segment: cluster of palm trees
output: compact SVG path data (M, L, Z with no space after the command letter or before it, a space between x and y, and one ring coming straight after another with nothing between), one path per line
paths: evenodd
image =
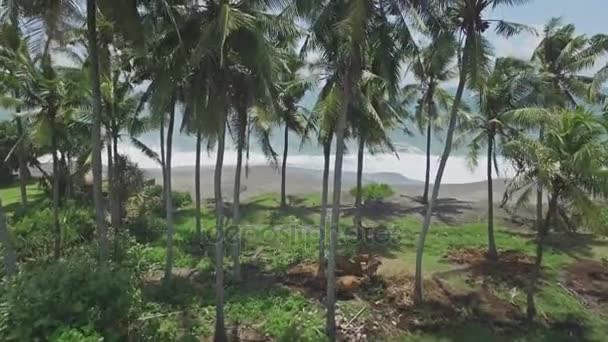
M313 133L323 150L324 162L318 263L327 280L327 335L335 341L335 267L340 215L342 166L346 139L356 140L358 161L355 227L361 229L361 193L364 152L379 150L395 151L388 134L395 129L408 129L406 122L411 119L427 139L426 183L422 199L427 207L418 244L414 299L422 302L422 262L424 246L446 165L459 131L467 134L473 162L483 147L487 147L488 202L488 258L500 257L494 236L492 182L499 152L516 162L518 172L509 189L527 196L537 190L539 248L538 265L542 259L542 242L558 205L586 203L589 194L607 194L606 149L601 140L606 132L599 119L577 107L584 104L603 104L602 86L608 75L608 67L591 76L585 74L608 49L608 38L602 35L591 37L576 34L573 26L551 19L530 62L492 56L491 44L484 35L490 29L507 38L522 32L538 34L528 26L485 17L491 8L523 4L527 1L485 0L209 0L205 1L185 0L86 0L86 20L76 0L57 0L42 4L34 0L3 1L0 55L1 87L5 101L17 108L15 118L24 133L14 150L23 161L29 145L43 146L52 156L52 188L57 237L55 256L61 253L59 213L63 175L71 173L71 160L91 167L98 232L100 262L107 262L109 240L102 186L101 154L105 144L107 154L110 224L114 232L120 228L122 211L116 189L119 141L127 138L162 166L167 227L166 284L171 280L173 260L174 207L170 199L173 139L176 124L181 131L196 136L196 233L201 238L200 156L204 147L217 149L214 179L216 226L216 340L225 341L223 290L224 233L227 222L238 231L242 171L253 135L271 162L278 162L278 155L270 144L271 127L280 126L284 131L281 180L281 208L287 207L286 182L289 131L308 137ZM221 184L227 130L234 141L237 153L231 220L226 221ZM445 131L444 148L434 182L430 179L432 134ZM153 151L136 138L149 129L159 129L160 152ZM312 87L321 88L317 102L309 113L298 106L301 99ZM232 242L233 278L240 280L240 244ZM333 196L329 199L330 156L335 145ZM550 194L548 216L543 220L543 189ZM411 70L416 83L402 86L401 79ZM453 79L459 80L455 94L444 87ZM424 35L425 46L414 40L415 33ZM464 103L465 92L474 94L472 103ZM531 284L529 312L533 314L533 289ZM64 65L57 61L68 56L71 62ZM19 163L21 176L27 164ZM141 115L146 105L151 115ZM24 186L23 205L28 204ZM181 124L176 113L183 112ZM578 170L585 165L589 173Z

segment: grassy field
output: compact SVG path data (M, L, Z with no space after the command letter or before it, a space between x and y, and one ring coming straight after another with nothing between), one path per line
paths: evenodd
M295 333L301 340L314 341L321 340L324 323L321 299L286 287L278 280L292 265L313 260L317 257L318 198L314 195L293 199L291 208L280 211L278 199L274 194L252 198L244 205L242 231L245 236L242 261L246 266L245 282L239 284L229 283L227 290L227 321L232 324L252 327L279 340L292 341ZM584 340L601 341L608 338L608 308L592 308L584 305L580 299L560 286L564 281L564 269L581 258L599 260L608 255L608 241L586 235L558 236L554 235L545 254L543 286L538 295L537 302L541 318L539 323L529 327L516 319L503 326L477 314L475 306L459 308L455 316L445 317L441 324L430 329L423 328L404 331L396 329L382 339L398 341L486 341L490 339L501 341L573 341ZM472 294L482 289L517 310L516 315L523 317L525 313L525 290L515 274L499 274L503 272L517 272L512 267L489 274L480 274L469 269L446 261L446 253L464 248L483 249L487 242L485 223L473 222L468 224L455 226L435 223L427 240L424 263L426 278L441 277L455 291ZM415 244L420 226L418 218L404 217L382 221L391 234L390 242L368 246L368 250L381 257L383 264L379 271L379 279L406 279L414 273ZM177 266L185 268L196 268L201 275L199 282L210 285L212 268L210 258L201 259L191 252L195 226L191 208L179 212L176 237L178 249ZM198 292L195 285L191 292L178 289L183 297L181 301L168 307L161 305L164 311L186 310L197 313L201 330L211 333L213 320L213 294L210 287ZM353 317L363 307L369 308L357 320L372 319L376 299L386 297L385 290L371 287L353 299L340 300L338 304L341 314L347 318ZM500 250L532 256L535 250L532 234L500 228L495 235ZM164 242L162 238L144 249L156 256L159 268L164 261ZM340 254L355 254L357 249L354 239L348 236L340 236ZM211 212L204 210L203 225L208 236L213 236L214 219ZM184 333L193 329L181 326L177 317L171 328ZM343 230L352 222L349 216L342 219ZM230 260L226 259L226 270L230 270ZM426 315L413 311L413 315Z
M0 186L0 198L5 209L9 215L20 206L21 200L20 186L10 185L12 186ZM38 181L32 181L27 185L28 201L37 201L43 197L43 192L38 185Z
M340 234L339 254L371 253L383 261L377 275L351 297L339 299L338 313L346 321L353 320L352 326L372 327L378 325L376 336L382 340L395 341L604 341L608 339L608 306L587 302L564 286L569 266L581 260L599 260L608 257L608 241L595 236L579 234L552 234L545 254L542 285L537 296L539 315L537 323L530 325L524 323L526 263L510 260L509 255L524 258L534 256L535 246L531 232L501 227L496 232L497 244L502 253L500 263L487 265L484 260L472 264L453 262L462 251L483 251L488 241L484 222L472 222L460 225L434 224L427 240L424 262L426 294L430 304L417 309L403 299L411 293L411 277L414 271L415 245L420 227L419 219L414 217L385 217L381 222L366 220L366 225L383 226L391 238L371 243L363 250L359 248L352 234ZM268 336L280 341L322 341L324 323L323 292L308 291L286 285L284 279L293 265L314 261L318 254L318 238L319 200L317 195L292 198L290 209L280 210L277 195L266 195L253 198L243 204L241 230L243 237L242 257L244 280L238 283L230 278L231 260L226 257L225 268L228 273L226 289L226 319L231 331L254 339L257 335ZM214 215L208 207L203 210L203 226L207 240L202 249L195 241L194 210L188 207L177 212L175 240L175 282L169 291L157 285L165 257L165 234L141 244L138 251L149 266L142 288L149 316L131 323L133 330L152 329L160 332L167 340L196 341L200 336L212 336L214 318L213 257ZM19 203L18 187L0 189L3 202L9 209ZM341 230L346 231L353 222L347 213L341 221ZM39 196L40 191L33 184L28 188L32 197ZM440 294L436 284L445 284L448 295ZM398 291L399 297L394 299L394 290Z

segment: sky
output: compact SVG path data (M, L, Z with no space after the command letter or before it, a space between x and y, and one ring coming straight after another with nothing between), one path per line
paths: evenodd
M512 7L500 6L487 16L493 19L502 19L534 26L540 31L544 25L551 17L561 17L564 24L571 23L575 24L577 32L591 36L598 33L608 33L608 25L605 25L608 11L608 0L533 0L525 5ZM540 42L540 37L536 37L530 34L523 34L507 40L499 37L491 36L497 56L510 56L522 58L529 58L534 48Z

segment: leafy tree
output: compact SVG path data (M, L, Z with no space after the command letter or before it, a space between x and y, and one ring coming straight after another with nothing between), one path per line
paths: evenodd
M299 10L311 22L309 34L304 44L305 48L320 49L326 69L331 70L332 86L330 94L334 96L332 111L335 115L336 154L334 172L332 211L327 276L327 334L331 341L336 339L335 313L335 261L339 223L343 156L345 148L345 136L348 113L365 103L359 93L359 86L365 66L366 50L375 48L379 54L383 54L390 60L374 59L378 63L386 62L389 67L384 69L380 77L386 77L387 84L397 84L395 80L398 76L399 63L389 63L400 56L397 46L410 44L411 38L401 16L395 16L397 24L388 15L392 10L400 11L395 2L369 1L351 1L311 2L307 5L301 4Z
M505 145L505 153L523 166L515 181L524 188L532 188L538 180L549 193L549 207L543 224L537 231L537 247L535 264L527 291L527 318L532 319L536 313L534 297L538 284L543 257L545 240L557 217L559 203L567 203L584 212L587 217L596 216L598 208L592 197L608 197L608 151L606 147L606 129L593 114L582 108L571 110L565 110L555 115L545 115L543 119L545 123L546 134L543 140L534 140L524 136L509 142ZM524 191L525 196L531 191Z
M428 203L430 180L431 149L432 133L441 131L443 125L442 112L446 112L453 103L453 98L445 89L441 88L441 84L454 78L458 72L453 64L456 52L456 43L453 36L449 34L441 34L415 56L411 68L414 76L418 82L413 84L408 84L402 89L404 101L404 105L408 105L413 97L418 97L414 118L420 132L426 131L426 160L425 183L422 198L423 203Z
M608 76L607 68L602 68L595 77L587 76L583 74L594 66L598 58L605 53L608 46L608 36L601 33L590 38L584 35L577 35L573 24L563 25L560 18L551 18L544 28L543 33L543 38L533 53L532 61L536 66L546 85L540 95L542 99L542 105L551 109L573 108L583 101L597 101L604 98L600 91ZM537 226L540 227L543 223L543 191L542 186L538 185L536 202L537 210ZM544 127L539 125L539 139L542 140L544 135Z
M91 80L93 111L93 116L91 133L92 145L92 162L93 184L93 196L95 207L97 228L99 239L100 261L105 262L108 256L109 251L107 233L107 229L105 221L105 213L102 190L102 174L101 151L102 142L101 137L102 108L100 82L99 62L97 34L97 23L96 18L97 8L95 0L87 0L87 22L89 54L91 65Z
M299 134L303 134L305 129L305 119L304 115L300 109L298 103L312 86L311 81L307 79L303 79L299 74L305 62L293 53L286 56L287 65L284 71L280 76L281 80L277 83L281 89L279 95L279 117L284 126L284 142L282 163L281 170L281 183L280 204L281 208L287 208L286 193L287 161L289 146L289 131Z
M490 44L484 36L485 31L493 24L497 34L508 37L523 31L531 31L526 26L501 20L493 20L485 18L486 10L502 6L518 5L527 2L527 0L514 1L490 0L463 0L447 1L439 0L439 6L425 8L425 16L429 17L428 25L432 31L448 30L454 33L458 38L458 55L459 81L453 105L450 113L445 144L436 176L431 197L427 205L426 212L417 247L414 299L416 303L422 303L422 261L426 237L430 228L434 205L438 197L441 183L447 162L452 149L454 133L457 125L458 114L461 107L463 93L467 84L473 89L480 84L484 76L489 73L491 48Z
M477 97L479 101L479 114L470 117L462 124L467 134L474 134L473 138L469 137L469 153L468 157L472 165L477 165L480 151L483 146L487 147L486 161L487 165L488 215L488 257L495 261L498 257L494 234L494 222L493 173L499 174L497 155L499 151L498 139L503 138L509 139L514 136L515 124L514 120L515 116L509 114L511 110L528 106L535 88L533 84L538 83L537 76L529 65L522 61L510 58L500 58L495 61L494 67L479 87Z

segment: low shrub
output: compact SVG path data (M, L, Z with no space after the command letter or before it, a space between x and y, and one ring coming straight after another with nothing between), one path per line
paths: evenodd
M128 229L132 236L140 243L148 243L156 241L161 238L166 231L166 223L165 219L152 215L147 215L143 216L139 216L133 221L128 224Z
M103 341L103 337L95 331L92 327L88 326L83 328L63 328L57 331L54 335L50 340L53 342L96 342Z
M20 258L28 258L48 256L52 253L55 237L52 205L50 201L46 201L39 206L36 206L26 211L21 212L13 218L11 225L15 241L16 249ZM91 208L78 205L71 201L67 201L60 210L59 218L62 237L62 246L64 250L68 249L75 246L80 243L91 241L95 235L95 222L94 213Z
M366 203L376 201L381 201L385 199L394 195L394 191L388 184L380 183L372 183L361 187L361 194L363 203ZM351 189L350 194L354 197L356 197L357 191L357 187Z
M3 285L0 317L4 317L0 331L0 341L26 341L49 340L52 336L57 341L86 341L100 335L109 340L121 340L127 337L128 324L133 315L134 309L139 303L139 292L134 285L134 278L130 270L113 265L99 266L90 254L83 252L55 263L22 272L11 281ZM85 330L71 329L73 327L91 327Z
M192 198L189 192L183 192L173 191L172 194L174 208L181 208L186 207L192 204Z

